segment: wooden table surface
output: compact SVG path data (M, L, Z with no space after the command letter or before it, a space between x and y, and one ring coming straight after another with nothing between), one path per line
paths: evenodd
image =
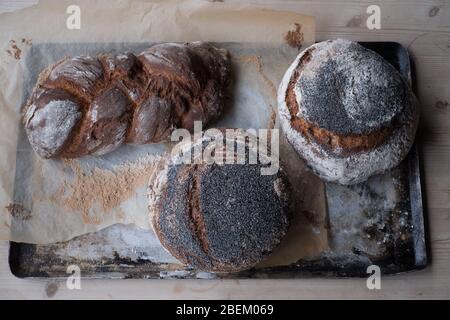
M316 17L317 40L340 37L369 41L396 41L407 47L415 63L417 94L422 104L422 116L419 137L421 141L424 172L423 176L432 263L424 270L407 274L381 277L381 290L367 290L366 279L324 279L270 280L83 280L81 290L68 290L64 281L24 280L15 278L10 272L8 264L8 243L0 243L0 298L105 298L157 298L161 299L178 298L213 298L300 299L341 298L345 299L412 298L450 298L450 0L422 1L363 1L260 1L247 1L271 8L297 11ZM368 30L366 26L366 8L372 4L380 5L382 22L381 30ZM11 11L35 3L35 0L8 1L0 0L0 12ZM243 2L234 0L224 2Z

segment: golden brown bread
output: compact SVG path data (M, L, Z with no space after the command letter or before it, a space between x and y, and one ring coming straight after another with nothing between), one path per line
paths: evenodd
M182 44L168 43L155 45L136 56L132 53L116 54L100 54L95 57L83 56L64 59L50 66L41 73L32 94L24 108L24 125L30 142L34 150L44 158L64 157L72 158L90 154L104 154L113 150L123 143L145 144L165 141L174 128L185 128L192 131L194 121L202 121L204 125L219 117L223 107L225 92L229 82L230 72L228 53L209 44L200 42Z

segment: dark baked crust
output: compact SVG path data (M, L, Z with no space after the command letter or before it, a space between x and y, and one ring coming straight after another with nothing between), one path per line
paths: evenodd
M125 141L128 125L129 127L131 113L133 108L131 103L123 92L115 86L111 86L102 91L100 95L93 99L77 132L70 144L61 154L62 157L71 158L89 154L104 154L113 150Z
M261 165L227 165L185 164L170 166L167 172L167 180L157 212L153 214L153 227L162 244L170 253L182 262L201 270L219 272L234 272L250 268L268 256L279 243L286 231L288 224L288 196L278 195L277 190L287 194L287 182L283 173L265 176L260 174Z
M132 53L116 54L100 54L95 57L84 56L64 59L49 67L42 72L32 95L24 108L24 123L27 134L34 149L44 158L59 157L73 158L89 154L103 154L111 151L123 143L133 143L140 144L164 141L174 128L185 128L192 131L194 121L199 120L205 125L219 117L223 107L225 93L229 80L230 66L227 52L206 43L195 42L183 44L160 44L151 47L137 56ZM73 126L69 126L52 131L61 135L61 131L66 130L63 135L67 140L58 143L58 147L48 148L48 139L58 140L51 136L52 130L45 131L49 136L39 138L35 124L30 120L34 118L34 111L43 108L43 100L37 100L37 93L44 92L46 101L50 102L61 98L61 90L66 98L63 102L71 101L77 104L77 108L81 115ZM39 126L51 126L50 119L40 122ZM64 118L64 114L57 114L58 119ZM62 113L61 108L56 108Z
M399 126L398 118L408 100L406 96L407 92L404 88L406 84L392 67L379 56L355 43L351 49L356 50L367 60L374 59L376 64L385 67L381 72L385 72L386 81L390 81L392 85L389 92L376 92L387 96L379 96L374 98L389 100L391 95L396 97L391 106L396 109L395 115L386 121L379 121L378 125L370 127L365 125L364 121L354 122L342 111L337 107L344 102L337 101L341 92L352 89L341 83L348 81L343 75L341 79L335 79L331 68L338 68L331 64L318 70L318 74L306 85L300 78L303 71L315 53L315 46L307 49L299 61L288 84L285 99L291 118L291 126L305 137L321 145L331 152L338 151L342 156L363 151L371 150L383 144ZM311 86L315 84L317 91L303 90L301 100L303 105L299 106L295 90L297 84L301 91L304 86ZM314 104L314 109L310 117L298 116L299 111L302 107L311 109ZM371 111L373 117L383 114L384 109L373 107ZM360 91L365 93L369 89L362 87ZM368 86L367 82L359 85Z
M218 137L212 140L205 136L191 144L181 144L169 159L163 159L159 165L160 170L150 178L148 191L151 222L155 233L165 248L175 257L182 262L200 270L218 272L234 272L250 268L268 256L286 233L289 221L290 187L286 176L281 167L274 175L263 175L261 169L268 165L260 153L257 164L251 164L251 156L257 153L256 145L244 141L258 138L241 133L235 137L225 136L226 128L219 128L223 138L221 145ZM245 151L242 164L212 164L206 158L196 159L196 150L202 150L201 154L209 153L213 150L234 158L235 163L238 159L237 150ZM230 138L236 143L234 154L223 148L231 143ZM193 155L191 164L179 163L185 161L186 155Z

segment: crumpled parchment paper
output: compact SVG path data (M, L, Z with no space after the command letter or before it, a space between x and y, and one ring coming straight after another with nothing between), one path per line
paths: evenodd
M138 52L153 43L170 41L179 42L199 40L214 42L230 51L235 75L230 105L216 125L244 128L277 128L276 109L276 90L284 72L296 55L301 45L306 46L314 43L314 19L297 13L268 10L246 5L228 5L220 2L196 1L137 1L42 1L37 5L18 12L1 14L0 23L0 239L39 244L64 241L83 234L96 231L116 223L133 224L145 229L149 229L146 195L147 179L159 158L173 146L169 143L141 146L126 145L107 155L70 160L43 160L34 153L29 144L21 123L20 112L42 68L66 56L124 50ZM326 247L324 187L307 169L281 137L281 160L286 163L295 183L293 187L298 205L298 212L288 235L280 248L267 263L280 264L318 253ZM66 27L68 5L77 5L81 10L81 30L71 30Z

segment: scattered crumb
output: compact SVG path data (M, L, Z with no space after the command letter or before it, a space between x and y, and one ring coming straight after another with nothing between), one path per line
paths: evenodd
M21 38L23 39L21 41L23 44L27 44L25 45L31 46L32 44L32 39Z
M20 60L22 55L23 45L30 46L32 45L32 39L30 39L22 38L21 40L22 48L20 48L15 40L9 40L10 48L6 50L7 54L17 60Z
M16 60L19 60L21 57L22 50L19 48L14 40L11 40L10 42L13 55Z
M115 166L112 170L103 169L96 167L89 171L81 167L78 160L70 159L63 160L66 165L73 171L74 179L64 181L57 193L52 197L52 201L55 201L72 210L82 212L83 219L86 224L99 224L102 220L102 214L116 207L136 194L136 189L146 185L151 174L156 167L158 157L147 156L134 163L126 163L122 165ZM124 212L118 208L117 218L122 220ZM98 207L99 210L92 210Z
M303 46L304 36L302 30L302 25L298 23L294 23L294 29L287 32L284 37L285 40L288 45L294 48L299 49Z
M12 216L17 219L23 220L27 220L31 218L31 211L27 209L22 205L17 203L10 203L9 205L5 207L11 215Z
M256 55L242 55L238 57L238 59L245 63L249 63L253 64L257 66L259 66L261 57Z

